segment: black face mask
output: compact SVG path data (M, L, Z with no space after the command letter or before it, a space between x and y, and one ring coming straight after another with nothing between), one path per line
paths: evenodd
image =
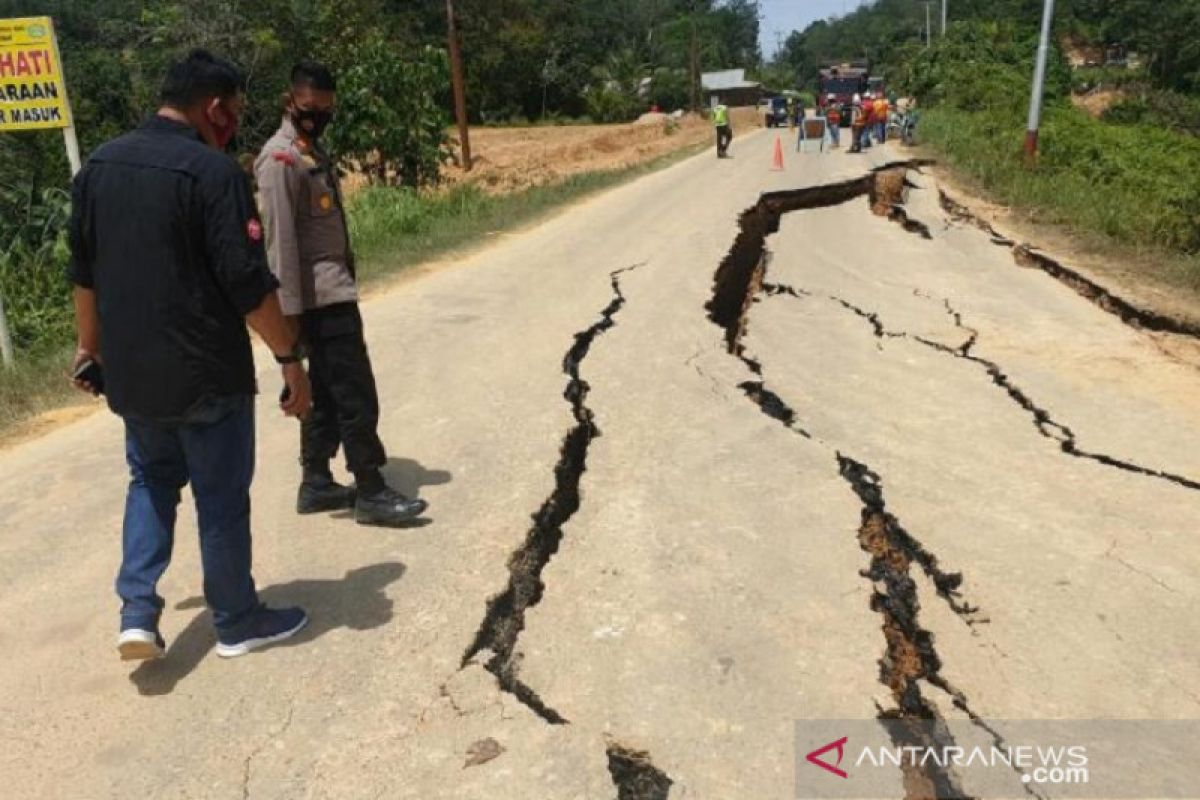
M333 112L328 110L306 109L298 109L292 113L293 124L300 130L315 139L319 139L333 119Z

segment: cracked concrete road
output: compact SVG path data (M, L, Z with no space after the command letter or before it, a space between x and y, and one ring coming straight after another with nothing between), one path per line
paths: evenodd
M979 718L1198 717L1200 550L1193 541L1200 517L1200 357L1187 337L1135 330L945 211L930 181L913 171L906 215L929 230L929 240L870 212L868 198L782 214L765 245L771 257L729 261L744 272L733 353L708 314L716 271L740 234L739 216L764 194L853 180L902 154L789 156L785 173L768 172L773 136L740 137L729 162L704 155L601 196L468 259L375 296L365 305L395 483L432 501L431 524L403 532L360 528L344 518L294 516L296 429L262 403L255 503L256 575L267 601L304 603L314 622L298 642L231 662L218 661L201 601L193 515L182 514L175 562L166 579L168 659L129 672L112 650L117 608L112 593L125 479L119 423L102 413L0 455L0 742L6 796L26 798L704 798L790 798L794 791L792 721L804 718L870 719L885 712ZM264 397L273 397L278 378L263 371Z

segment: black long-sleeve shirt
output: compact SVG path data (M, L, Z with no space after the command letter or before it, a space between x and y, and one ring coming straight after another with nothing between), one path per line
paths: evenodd
M263 243L263 230L247 178L233 160L206 145L191 127L158 115L133 132L105 144L93 154L74 182L70 238L72 257L69 276L76 285L96 291L101 326L101 347L109 406L118 414L153 420L183 420L212 403L255 392L254 365L244 317L279 286L269 269Z

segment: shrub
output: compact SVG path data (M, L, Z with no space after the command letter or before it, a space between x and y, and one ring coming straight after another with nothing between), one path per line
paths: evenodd
M1162 127L1200 136L1200 99L1172 91L1145 91L1114 104L1101 117L1106 122L1125 125L1136 124Z
M583 93L588 114L596 123L608 123L627 122L637 118L643 109L643 102L635 93L607 82L606 84L590 87Z
M66 243L65 225L69 212L69 195L62 189L51 189L25 199L24 203L5 202L6 218L0 222L0 290L15 349L28 352L58 345L70 338L73 328L73 314L65 271L69 255Z
M1200 141L1154 126L1138 125L1120 126L1103 123L1064 103L1048 105L1042 127L1040 160L1036 171L1023 167L1020 146L1024 125L1022 116L1002 109L971 113L945 107L929 110L922 122L922 137L951 163L984 184L1004 202L1041 209L1044 221L1072 224L1132 244L1165 248L1190 253L1200 252L1200 186L1190 177L1200 173Z
M440 98L448 81L448 64L445 52L428 46L407 59L399 55L400 50L381 35L373 34L353 52L353 59L340 73L338 118L330 130L330 147L343 163L362 165L373 183L418 187L438 183L442 163L449 157L446 130L451 122Z

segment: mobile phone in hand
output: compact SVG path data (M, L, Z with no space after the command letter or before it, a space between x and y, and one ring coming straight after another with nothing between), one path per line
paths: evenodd
M73 374L73 380L85 382L90 385L93 394L98 396L104 393L105 381L102 367L95 361L89 358L82 362Z

